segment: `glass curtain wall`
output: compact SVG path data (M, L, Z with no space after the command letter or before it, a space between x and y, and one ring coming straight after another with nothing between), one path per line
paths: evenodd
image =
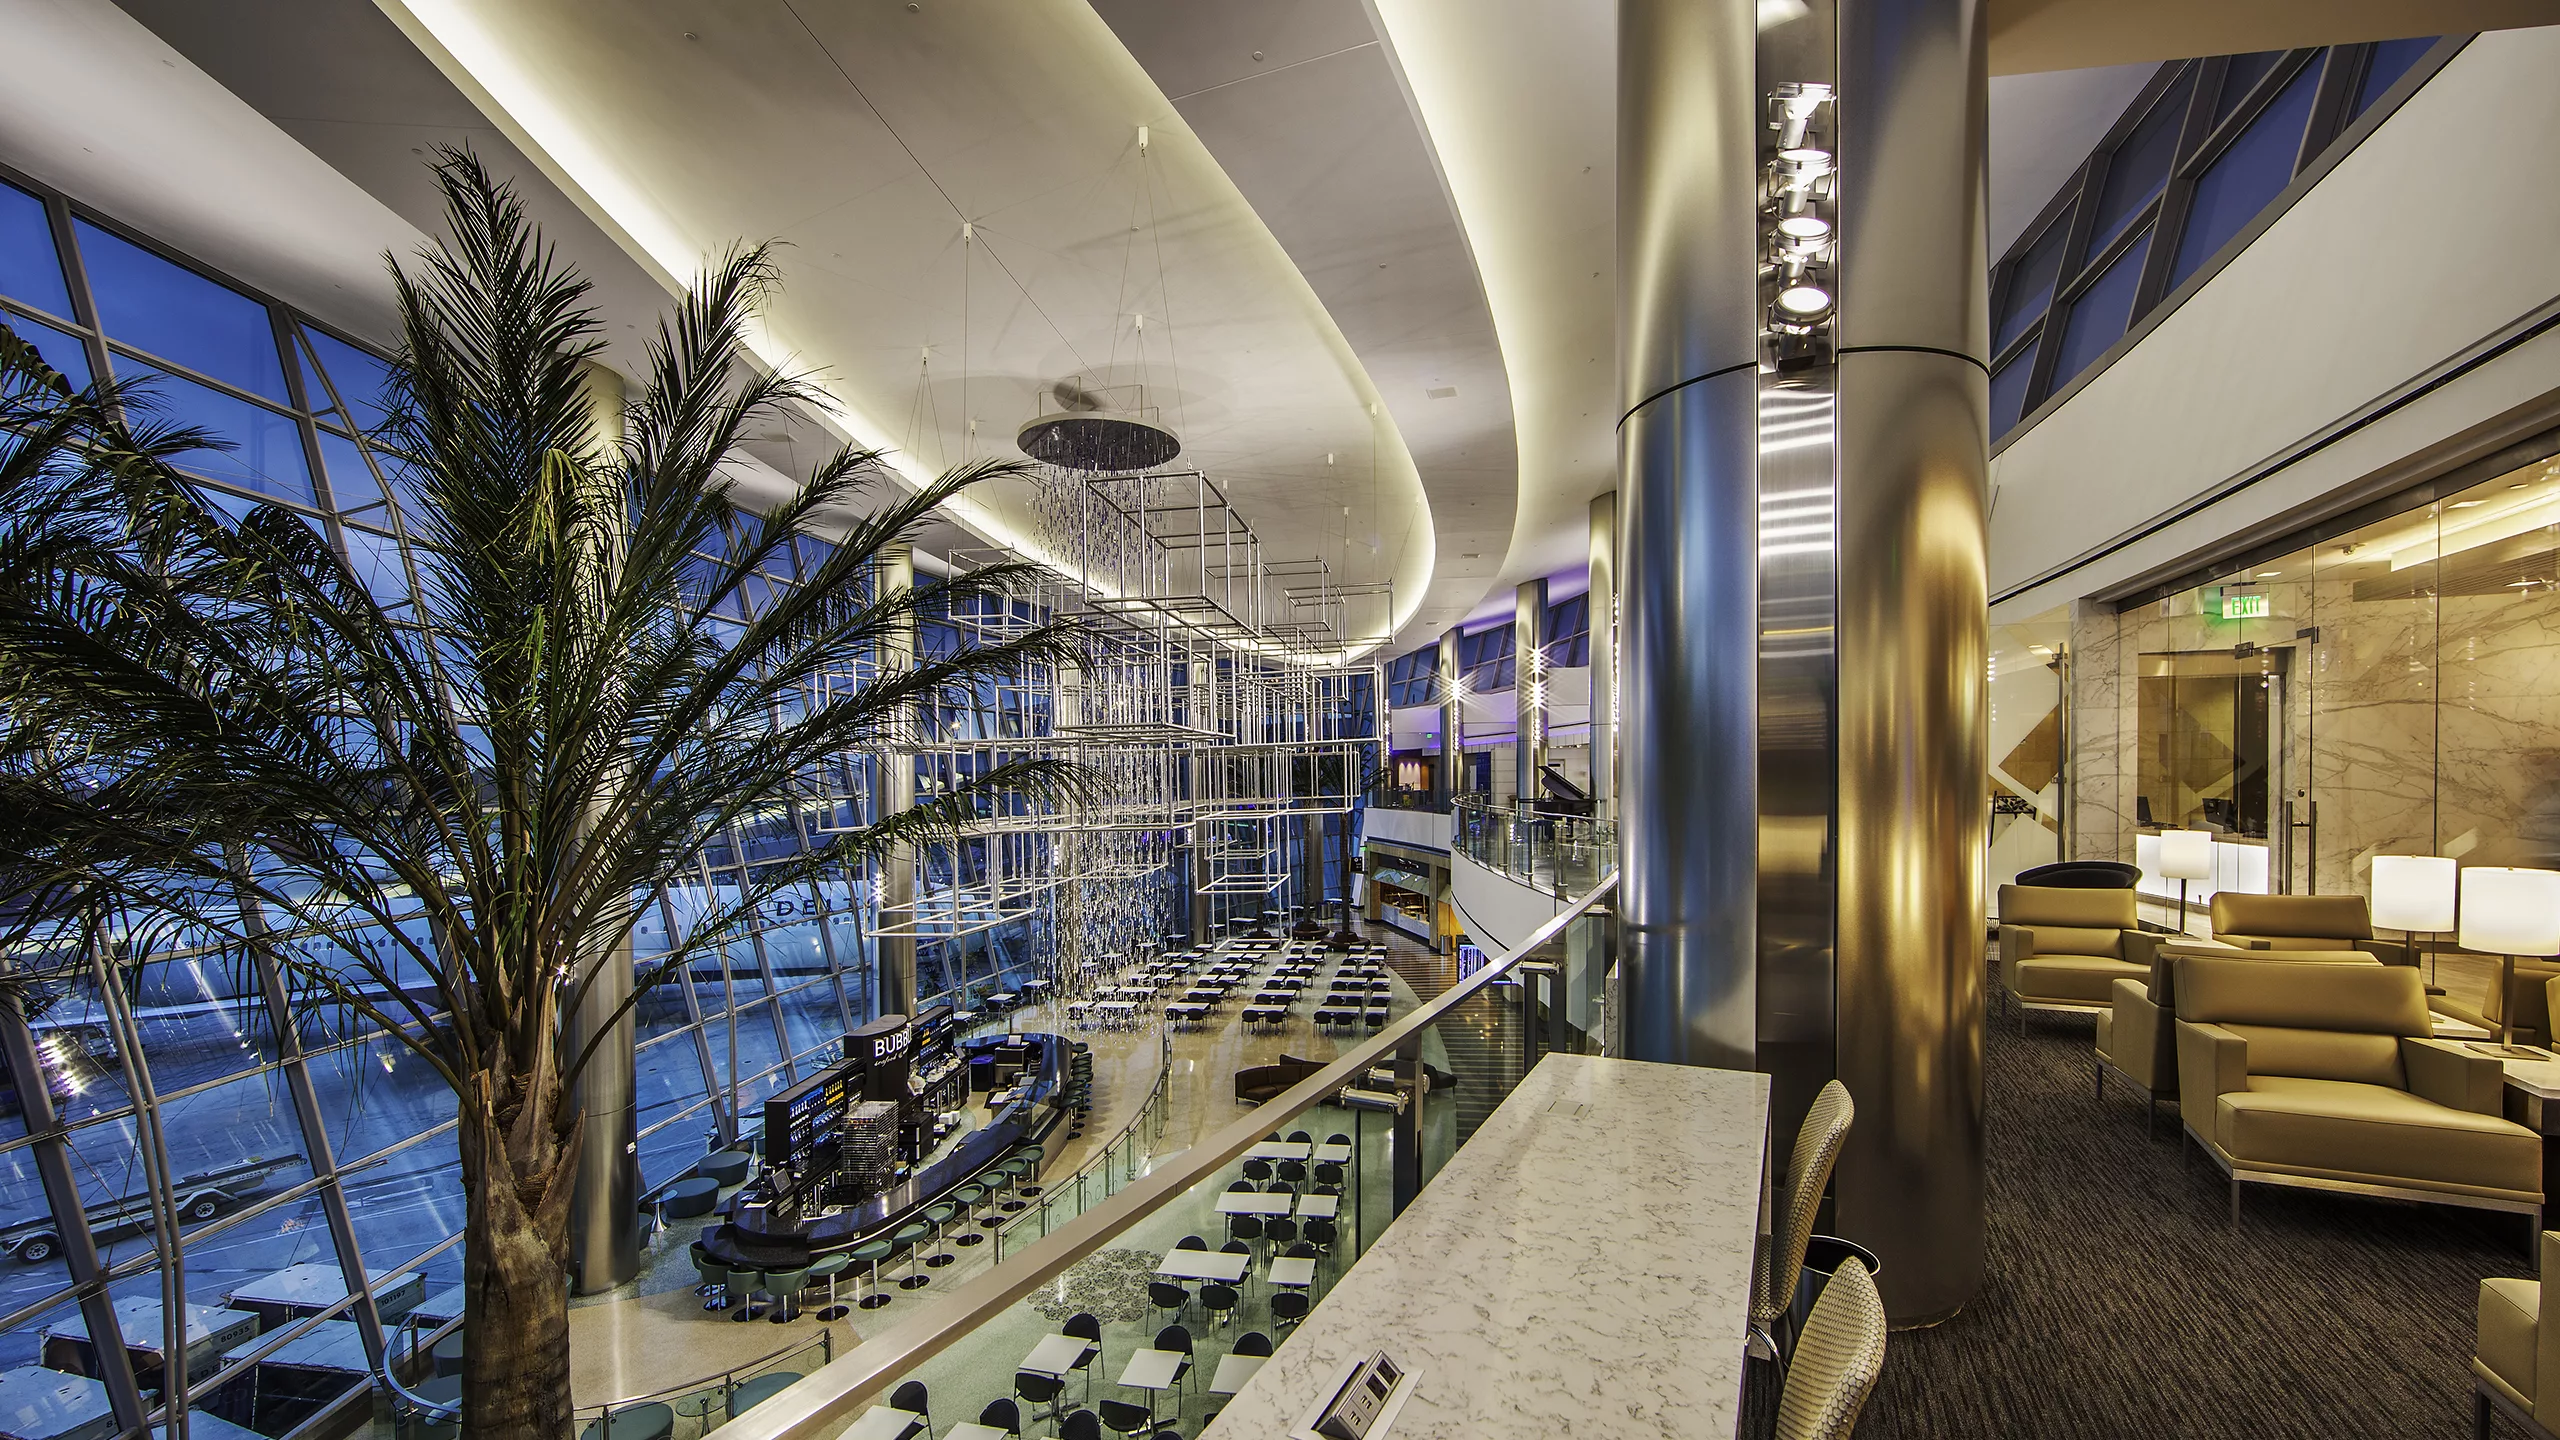
M434 1075L393 1041L287 972L272 996L249 958L180 933L128 936L129 954L98 970L9 956L11 969L56 971L23 991L46 1088L63 1124L57 1137L28 1138L22 1075L0 1099L0 1367L78 1361L46 1332L76 1320L63 1252L83 1234L94 1239L118 1300L159 1301L165 1271L181 1268L190 1305L220 1305L233 1288L297 1263L341 1268L331 1225L338 1206L391 1317L458 1284L463 1209L450 1098ZM413 584L402 532L403 461L368 438L383 419L387 366L368 349L19 177L0 176L0 318L77 384L101 374L148 379L162 419L206 427L233 445L186 461L211 503L237 515L262 500L286 504L328 539L396 617L408 610ZM839 881L769 903L757 929L649 994L639 1009L640 1158L645 1186L669 1181L736 1129L733 1116L837 1057L841 1034L874 1012L864 882ZM705 856L697 892L672 894L635 935L636 964L646 973L711 892L740 885L748 868L800 844L811 817L791 813L741 827ZM952 995L970 979L1029 965L1041 942L1030 921L1016 921L958 944L921 946L928 991ZM158 1134L185 1224L165 1252L146 1226L146 1153ZM300 1114L276 1036L287 1023L300 1034L317 1114ZM67 1154L80 1203L50 1205L36 1169L41 1145ZM827 547L807 537L767 584L788 587ZM927 643L952 643L972 616L929 620ZM868 758L847 759L846 794L869 795ZM322 943L286 934L282 943L326 964ZM335 1178L314 1177L312 1156L334 1160Z
M2073 758L2083 853L2134 860L2159 828L2205 829L2216 835L2217 875L2193 892L2198 905L2214 888L2367 895L2375 854L2437 854L2478 865L2560 866L2560 691L2551 684L2560 656L2560 463L2547 458L2437 493L2393 514L2360 514L2139 600L2128 608L2082 606L2077 618L2046 617L2072 631Z
M2136 323L2205 268L2301 174L2310 169L2440 43L2436 37L2361 45L2207 58L2166 64L2069 182L1994 268L1991 285L1993 348L1991 433L1997 441L2099 361Z

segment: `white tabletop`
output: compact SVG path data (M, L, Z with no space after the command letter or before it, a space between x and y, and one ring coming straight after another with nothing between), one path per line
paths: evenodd
M1210 1394L1234 1394L1260 1370L1270 1357L1230 1354L1221 1357L1213 1379L1208 1388Z
M1560 1397L1569 1397L1573 1440L1735 1434L1767 1139L1768 1077L1741 1072L1554 1054L1544 1058L1329 1291L1324 1303L1220 1413L1201 1440L1261 1440L1286 1433L1353 1358L1384 1349L1419 1376L1395 1427L1394 1440L1545 1440L1559 1433Z
M1053 1334L1042 1339L1017 1368L1025 1371L1062 1378L1094 1347L1081 1337Z
M1119 1379L1120 1385L1155 1390L1168 1388L1175 1384L1182 1363L1190 1357L1179 1351L1151 1349L1140 1349L1133 1352Z
M1095 1003L1095 1008L1102 1009L1128 1011L1134 1012L1138 1007L1134 1002L1122 1001L1100 1001Z
M1305 1288L1313 1284L1317 1260L1310 1258L1291 1258L1283 1257L1269 1262L1268 1277L1272 1285L1285 1288Z
M1315 1146L1312 1157L1316 1162L1341 1164L1350 1162L1352 1156L1352 1146L1347 1143L1330 1143Z
M844 1433L843 1440L899 1440L922 1427L924 1419L921 1415L876 1404Z
M1214 1208L1220 1214L1289 1215L1293 1208L1293 1198L1286 1193L1224 1192L1217 1197Z
M1013 1440L1009 1432L974 1422L963 1422L941 1432L943 1440Z
M1296 1213L1302 1218L1327 1219L1335 1217L1338 1211L1340 1196L1309 1194L1299 1198Z
M1308 1144L1283 1141L1264 1141L1256 1144L1246 1152L1246 1158L1274 1160L1293 1159L1303 1160L1308 1158L1311 1148Z
M1251 1257L1247 1255L1216 1251L1178 1249L1167 1253L1156 1272L1170 1277L1218 1281L1231 1284L1241 1279L1245 1273Z

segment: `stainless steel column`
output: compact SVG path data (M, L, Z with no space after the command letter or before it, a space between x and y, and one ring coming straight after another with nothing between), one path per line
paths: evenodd
M1516 586L1513 632L1514 662L1515 727L1514 735L1516 803L1523 809L1532 809L1542 789L1541 776L1546 760L1546 642L1547 582L1542 578Z
M1631 1059L1750 1068L1754 1063L1757 659L1756 341L1754 7L1752 0L1620 0L1617 242L1619 246L1621 622L1620 818L1623 1027Z
M1984 194L1986 51L1981 0L1840 0L1839 616L1838 1067L1860 1110L1834 1181L1839 1232L1879 1252L1883 1295L1897 1323L1950 1315L1978 1290L1983 1274L1982 1004L1985 775L1987 341Z
M1617 616L1618 610L1617 497L1614 491L1593 497L1589 504L1589 592L1587 598L1589 644L1590 788L1596 817L1604 820L1614 818L1617 789Z
M899 846L882 859L879 893L883 914L909 933L876 935L877 979L875 994L879 1014L914 1014L917 999L915 919L918 856L911 847ZM884 817L901 813L916 804L915 756L902 748L879 756L878 813ZM880 582L883 595L913 588L915 576L912 547L896 543L883 549ZM912 664L918 652L915 621L908 619L885 646L885 658L898 665Z
M598 940L583 961L597 968L576 1012L569 1017L567 1044L572 1055L602 1033L572 1089L571 1101L579 1113L582 1136L570 1224L570 1258L578 1293L599 1293L636 1277L641 1254L636 1108L636 1022L626 1006L636 982L630 930L626 929ZM616 452L621 444L624 392L621 376L600 366L588 365L582 371L600 442ZM591 815L581 823L590 836L596 821Z
M1440 636L1436 664L1436 690L1441 699L1437 793L1445 804L1462 790L1460 767L1463 761L1463 713L1459 697L1458 644L1461 632L1453 627Z

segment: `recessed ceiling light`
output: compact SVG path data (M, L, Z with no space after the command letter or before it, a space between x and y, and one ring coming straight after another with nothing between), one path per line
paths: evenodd
M2283 573L2281 570L2267 570L2258 572L2258 578L2273 578L2279 576Z
M1459 558L1467 560L1473 560L1482 558L1480 552L1463 552Z
M2449 508L2458 510L2478 507L2486 502L2481 500L2474 499L2454 502Z

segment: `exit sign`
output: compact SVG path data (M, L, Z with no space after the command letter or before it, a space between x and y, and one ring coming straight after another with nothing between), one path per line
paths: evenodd
M2237 594L2225 593L2221 598L2221 616L2227 620L2264 618L2270 615L2270 601L2266 594Z

